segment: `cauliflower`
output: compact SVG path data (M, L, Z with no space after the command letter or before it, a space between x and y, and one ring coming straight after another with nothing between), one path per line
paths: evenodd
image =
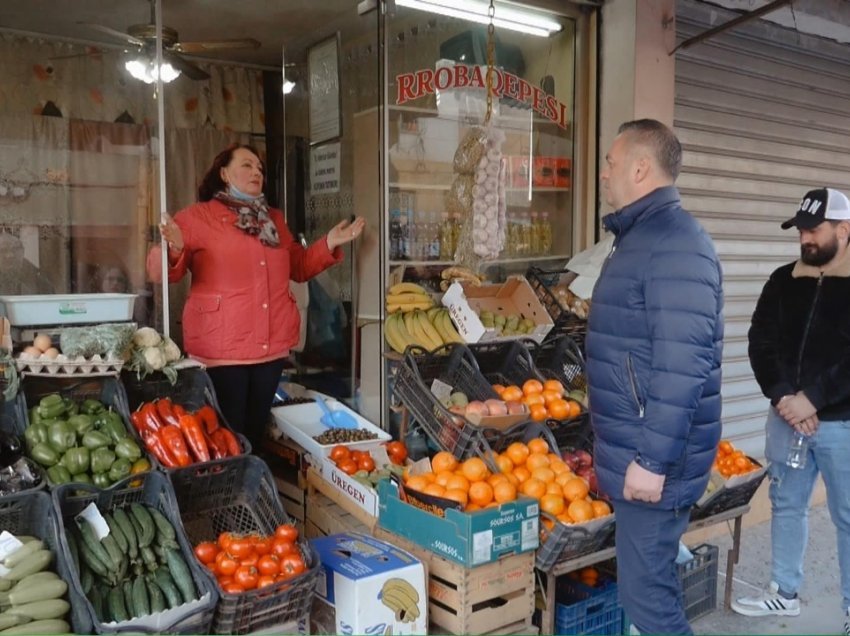
M179 348L173 340L166 336L163 339L163 346L162 346L166 362L175 362L181 358L182 354Z
M160 370L166 365L166 360L162 350L158 347L151 347L144 349L143 354L146 364L155 371Z
M138 348L143 349L149 347L157 347L162 341L160 334L154 329L150 327L144 327L137 330L133 337L133 344Z

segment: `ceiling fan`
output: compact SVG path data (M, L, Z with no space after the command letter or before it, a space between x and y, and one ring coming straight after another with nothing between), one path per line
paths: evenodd
M209 80L209 74L190 61L184 58L181 54L201 54L207 52L234 49L259 48L260 42L251 38L227 39L203 41L181 42L177 31L169 26L162 25L162 38L163 60L192 80ZM138 48L139 53L152 61L156 56L156 39L155 4L151 1L151 17L149 23L130 25L125 32L100 24L84 22L79 23L122 40Z

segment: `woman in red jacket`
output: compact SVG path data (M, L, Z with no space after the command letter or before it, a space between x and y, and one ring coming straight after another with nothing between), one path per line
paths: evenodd
M183 312L184 350L207 366L224 416L235 430L245 433L254 445L260 441L289 349L298 342L300 317L289 284L291 279L302 283L342 260L341 246L353 240L363 232L365 219L344 220L305 250L290 234L281 211L268 207L263 193L264 177L262 161L251 146L235 145L218 154L199 187L199 202L178 212L173 219L166 216L160 228L168 246L169 282L179 281L189 270L192 274L190 293ZM148 272L154 275L162 253L151 251Z

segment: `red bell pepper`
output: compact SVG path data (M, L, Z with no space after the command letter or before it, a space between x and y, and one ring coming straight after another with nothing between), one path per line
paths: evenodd
M229 430L223 427L220 427L211 434L212 437L220 448L225 448L227 456L237 456L241 454L242 450L240 445L235 435Z
M186 409L181 405L173 402L172 406L172 410L174 414L178 419L187 413Z
M196 411L195 414L203 424L205 432L208 434L212 433L220 427L220 425L216 411L210 405L205 405Z
M142 438L148 451L152 453L157 460L164 466L168 468L176 468L178 465L164 444L157 432L144 429L141 433Z
M164 424L178 426L179 424L179 420L173 410L173 405L170 398L161 398L156 401L156 410L160 419Z
M175 460L179 467L189 466L192 462L183 434L179 426L169 425L165 425L159 432L160 438L168 451Z
M144 428L152 432L157 432L164 426L158 415L155 405L152 403L146 403L141 406L141 414L140 419Z
M206 462L210 461L210 454L201 425L197 418L193 415L188 414L179 417L179 426L185 438L189 448L197 461Z

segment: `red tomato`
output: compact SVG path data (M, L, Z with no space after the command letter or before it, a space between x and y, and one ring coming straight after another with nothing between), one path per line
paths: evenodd
M358 470L358 466L357 462L353 459L347 459L338 463L337 466L340 470L348 475L353 475Z
M249 538L241 538L232 540L227 550L233 557L239 560L242 560L249 557L253 554L255 554L254 545L254 541Z
M288 578L292 578L305 571L306 567L303 558L300 553L285 555L281 560L280 565L280 571Z
M275 531L275 538L290 542L295 542L298 537L298 530L293 524L280 524Z
M359 450L352 450L350 453L350 458L356 462L359 462L362 457L367 454L363 451Z
M348 447L343 445L338 445L333 447L330 453L330 459L336 463L342 460L350 458L350 451Z
M407 458L408 452L403 442L399 441L392 441L386 444L386 449L391 461L396 464L402 465Z
M257 552L252 552L249 556L239 560L240 565L252 566L256 566L260 556L255 553Z
M226 552L222 551L217 555L215 563L216 563L217 572L224 576L232 576L239 566L239 563Z
M261 575L258 579L257 589L259 589L275 584L275 576L267 575Z
M230 582L225 585L221 586L223 591L227 594L241 594L246 591L244 587L235 582Z
M235 536L232 532L224 532L219 535L217 542L219 547L224 550L227 550L231 542L234 540Z
M202 542L195 547L194 551L196 556L201 563L206 564L214 563L216 555L218 554L219 550L218 546L214 543L210 542Z
M244 589L247 590L255 589L257 585L259 577L259 573L256 567L253 566L241 565L236 571L233 576L233 581Z
M280 572L279 559L277 556L268 554L259 558L257 565L257 569L259 570L260 574L274 576Z
M261 556L268 554L271 552L273 542L271 538L267 537L257 537L254 541L254 549L257 554Z
M372 457L369 454L361 456L357 463L359 470L364 470L371 473L375 468L375 463Z
M296 547L292 542L281 539L275 539L275 540L272 546L272 554L280 558L292 553L296 552Z

